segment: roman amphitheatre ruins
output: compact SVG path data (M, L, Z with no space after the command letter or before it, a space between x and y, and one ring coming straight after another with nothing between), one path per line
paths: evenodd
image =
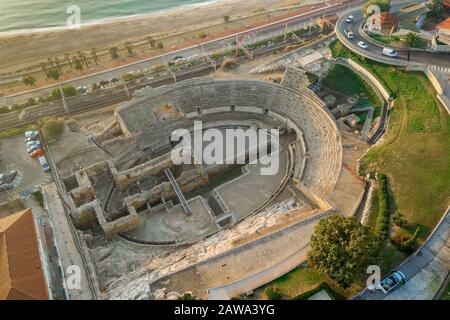
M189 291L201 298L232 298L286 273L305 259L310 236L318 220L334 212L346 215L354 215L364 191L364 180L355 174L357 161L368 146L351 132L343 130L320 98L307 88L309 83L304 69L288 66L280 83L254 79L218 79L210 77L196 78L157 88L146 88L136 92L132 100L117 107L113 116L96 128L75 130L65 143L72 145L71 152L63 155L53 149L52 154L64 192L62 197L79 236L87 272L98 297L106 299L170 299ZM260 164L230 165L175 165L170 156L172 148L171 133L180 128L192 129L195 120L202 120L204 128L260 128L280 130L280 167L276 175L260 175Z

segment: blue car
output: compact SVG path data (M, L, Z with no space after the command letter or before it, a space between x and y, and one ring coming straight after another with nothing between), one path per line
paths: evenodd
M30 131L26 131L25 133L25 137L28 138L35 137L39 135L39 132L34 130Z
M27 148L31 147L32 146L41 146L41 142L38 140L32 140L34 141L30 141L26 143Z
M40 147L39 145L33 145L27 148L27 150L28 153L31 153L41 148Z

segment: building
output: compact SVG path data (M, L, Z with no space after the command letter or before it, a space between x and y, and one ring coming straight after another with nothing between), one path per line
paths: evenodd
M390 34L396 31L397 31L398 25L399 25L399 21L398 17L388 12L381 12L379 16L379 21L375 15L370 18L372 19L369 19L367 27L372 31L380 32L384 34Z
M443 43L448 45L449 43L450 45L450 17L440 23L436 26L438 40Z
M49 295L48 284L44 274L41 252L36 224L30 208L7 216L0 219L0 300L45 300L49 299Z

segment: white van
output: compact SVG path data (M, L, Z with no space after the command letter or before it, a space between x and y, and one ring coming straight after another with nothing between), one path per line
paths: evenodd
M398 52L395 50L390 48L384 47L383 50L383 55L395 58L398 56Z
M38 160L42 167L45 172L49 172L50 171L50 167L45 156L42 156L38 158Z
M353 33L351 30L346 30L348 29L344 30L344 32L348 39L352 39L354 38L354 34Z

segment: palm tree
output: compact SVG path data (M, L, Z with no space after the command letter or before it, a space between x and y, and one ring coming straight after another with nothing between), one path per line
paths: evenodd
M73 68L72 63L70 59L70 57L69 53L65 53L64 55L65 59L69 64L71 68Z
M151 36L148 36L146 39L149 44L151 48L154 48L156 44L156 40Z
M127 42L125 43L125 47L127 50L129 55L132 55L133 53L133 46L131 42Z
M91 51L91 55L93 58L96 65L98 65L98 61L97 50L96 48L92 48Z
M85 53L81 50L78 50L78 57L80 58L81 62L85 64L87 68L88 66L89 68L89 64L86 58L86 57Z
M50 67L54 67L52 58L50 57L49 56L48 60L47 60L50 66Z
M75 69L82 71L84 68L82 62L79 57L74 56L72 59L72 61L73 61L75 65Z
M109 50L110 55L112 59L114 59L118 58L118 48L116 47L111 47Z
M32 87L35 86L36 82L37 81L35 77L31 76L26 76L28 77L24 77L23 80L22 80L25 85L28 85Z
M40 62L40 66L42 70L43 72L44 70L44 74L45 72L47 79L48 77L48 72L46 66L44 62L42 62L41 64Z
M62 71L60 63L61 62L58 58L57 56L54 60L57 67L60 73L62 73Z
M416 33L410 32L404 37L404 42L410 47L420 47L421 41L421 39Z

